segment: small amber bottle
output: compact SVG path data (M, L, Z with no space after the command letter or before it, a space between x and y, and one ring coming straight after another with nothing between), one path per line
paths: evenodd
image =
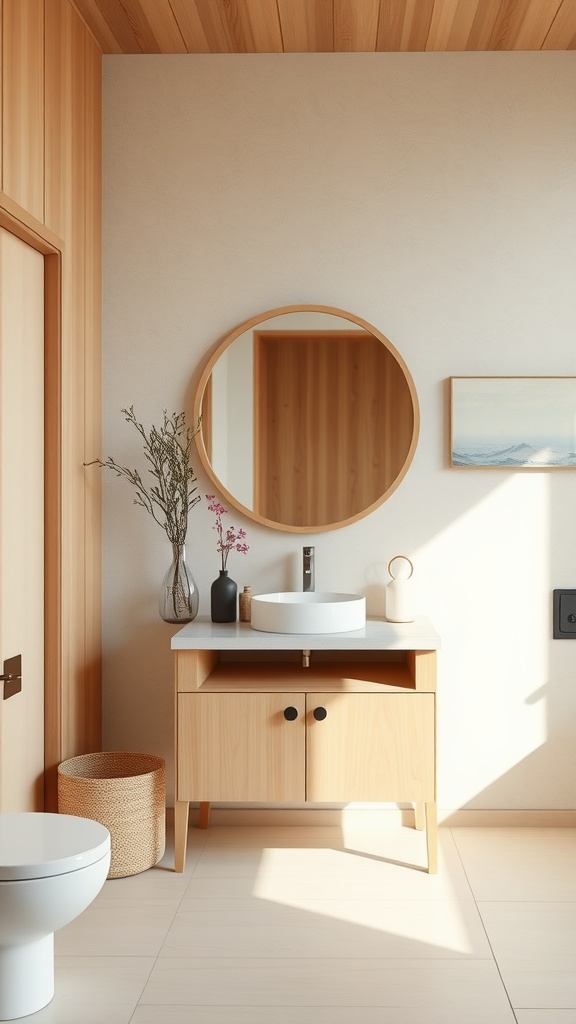
M239 598L239 618L240 622L251 622L251 610L252 588L249 586L245 586L243 592L240 593Z

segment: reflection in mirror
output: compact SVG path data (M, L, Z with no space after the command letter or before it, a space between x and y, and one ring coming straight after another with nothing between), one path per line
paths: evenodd
M335 528L363 517L381 504L405 475L416 447L419 419L415 387L403 360L385 337L361 319L331 307L299 306L270 311L247 321L226 337L208 361L201 378L195 402L195 419L202 418L201 431L197 438L200 457L212 480L229 501L250 517L274 528L296 532L315 532Z

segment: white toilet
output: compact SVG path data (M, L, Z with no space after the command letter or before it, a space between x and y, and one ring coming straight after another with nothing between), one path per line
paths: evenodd
M44 813L1 813L0 818L0 1020L10 1020L36 1012L50 1002L54 993L54 931L69 923L88 907L105 883L110 863L110 835L107 829L96 821L68 815Z

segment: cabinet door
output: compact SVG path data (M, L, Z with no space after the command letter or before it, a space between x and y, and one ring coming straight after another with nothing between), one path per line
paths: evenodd
M178 696L178 724L177 800L227 801L300 802L305 799L305 698L303 694L256 693L185 693ZM293 720L287 720L283 712L289 707L295 708L299 715Z
M326 693L307 695L307 801L434 801L434 695L429 693L395 694L347 694ZM326 709L326 717L319 721L314 718L314 708Z

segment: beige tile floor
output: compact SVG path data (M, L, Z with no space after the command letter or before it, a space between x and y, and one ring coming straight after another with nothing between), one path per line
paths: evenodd
M191 830L185 874L174 874L171 843L159 866L137 876L108 881L90 909L56 936L56 995L49 1007L26 1019L35 1024L514 1024L576 1024L576 829L492 828L441 828L439 873L430 877L425 871L424 836L412 829L388 827L367 832L317 827L214 827L205 831Z

